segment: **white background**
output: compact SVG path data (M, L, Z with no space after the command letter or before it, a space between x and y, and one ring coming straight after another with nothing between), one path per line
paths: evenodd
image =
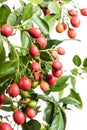
M67 72L68 74L70 69L76 66L73 66L72 59L75 54L79 55L83 60L86 56L87 58L87 17L86 17L79 15L81 22L80 28L76 29L77 33L77 39L79 39L82 41L80 42L73 40L70 41L70 40L64 42L60 45L64 47L66 52L65 56L61 56L60 59L63 64L64 69L68 71ZM77 108L72 107L72 111L66 111L67 119L67 123L66 130L87 130L87 74L85 74L83 75L84 79L83 81L79 76L77 79L77 86L76 84L77 90L80 94L82 98L83 102L83 109L81 110L75 109ZM55 32L54 34L55 29L51 34L52 38L64 39L68 39L67 34L66 36L66 32L65 32L60 35L57 33ZM14 4L16 8L20 5L19 4L18 0L8 0L7 4L11 6L9 7L13 7ZM81 1L75 0L75 1L80 4L78 6L81 8L86 7L87 9L87 1L85 0L79 0ZM16 38L14 37L13 41L18 44L18 42L21 43L19 42L17 36ZM39 119L41 118L39 117L38 117Z

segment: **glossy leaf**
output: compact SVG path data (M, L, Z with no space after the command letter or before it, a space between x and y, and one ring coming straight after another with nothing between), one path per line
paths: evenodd
M65 104L71 104L76 106L80 104L78 100L72 97L64 97L66 98L62 98L58 101L61 102Z
M33 20L38 26L45 35L47 35L49 32L49 27L45 20L41 18L41 17L37 15L33 15Z
M74 105L78 108L82 108L83 104L80 96L79 93L78 93L72 89L71 88L69 97L71 97L77 100L78 102L78 104Z
M54 14L55 14L59 15L57 16L60 17L61 11L59 5L55 2L49 2L49 3L48 7L50 11Z
M73 63L77 66L79 67L81 64L81 58L77 55L76 54L73 58Z
M2 110L8 112L12 112L14 110L9 106L2 106Z
M48 40L48 42L46 48L47 49L48 49L54 46L54 47L62 43L63 41L52 39L53 40Z
M40 56L41 60L46 61L47 62L52 61L52 57L50 53L46 52L40 52Z
M61 114L61 110L60 112L56 114L54 118L50 128L48 129L51 130L64 130L65 126L62 113Z
M5 49L3 45L3 42L0 38L0 62L5 60L6 56L6 54Z
M86 67L87 67L87 58L85 58L83 62L83 66Z
M44 19L48 24L49 26L50 32L52 30L56 21L58 17L58 15L52 14L48 14L50 15L46 15Z
M72 74L74 75L78 75L78 70L79 69L75 68L71 70Z
M22 126L22 130L29 130L27 129L32 130L40 130L41 125L40 124L37 120L33 120L33 119L29 121L28 122L23 124Z
M46 121L50 126L51 124L53 119L54 111L54 107L53 103L48 102L46 107L44 111L44 112L43 120Z
M7 75L16 73L17 69L17 62L13 60L11 61L6 61L0 62L0 78L3 77L7 76Z
M30 2L37 4L39 4L43 2L43 0L30 0Z
M1 11L0 16L0 28L3 24L7 23L7 19L10 13L11 13L10 9L7 5L3 4L0 8L0 13Z
M23 21L25 21L30 18L31 18L34 12L33 5L30 3L28 4L24 7L23 14Z

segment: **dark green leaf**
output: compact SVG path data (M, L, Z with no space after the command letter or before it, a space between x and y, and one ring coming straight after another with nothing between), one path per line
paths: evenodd
M28 122L23 124L22 126L22 130L29 130L27 129L32 130L40 130L41 125L40 124L37 120L32 120L28 121Z
M1 6L0 9L0 28L3 24L7 23L7 19L10 13L11 13L10 8L6 5L5 4Z
M81 58L77 55L76 54L73 58L73 63L77 66L79 67L81 64Z
M49 32L49 27L45 20L41 18L41 17L37 15L33 15L33 20L38 26L45 35L47 35Z
M34 3L39 4L43 2L43 0L30 0L30 2Z
M63 42L63 41L52 39L53 40L48 40L48 42L46 48L47 49L48 49L54 46L54 47L58 45Z
M82 100L79 94L80 93L78 93L72 89L71 90L69 96L70 97L77 100L78 102L78 104L74 105L78 108L82 108L83 102L82 104Z
M48 14L50 15L46 15L44 19L48 24L49 26L50 32L52 30L57 19L58 17L58 13L57 15L53 14Z
M46 107L44 111L44 113L43 120L45 120L50 126L51 124L53 119L54 111L54 107L53 103L48 102Z
M7 75L16 73L17 69L17 65L18 65L17 61L13 61L15 60L11 61L4 61L0 63L0 78L3 77L7 76Z
M44 101L49 101L47 102L51 101L51 98L46 95L39 94L37 97L37 99L40 99Z
M60 112L56 114L54 118L50 128L48 129L51 130L64 130L65 126L63 116L61 112L60 110Z
M85 58L83 62L83 66L86 67L87 67L87 58Z
M64 124L64 130L65 130L67 121L65 112L63 112L65 111L61 109L61 113L63 118Z
M2 3L8 0L0 0L0 3Z
M9 106L4 106L3 104L2 109L3 111L10 112L14 110Z
M0 61L4 61L6 57L6 55L5 48L4 48L2 40L0 38Z
M60 17L61 13L60 7L59 4L58 4L55 2L49 2L49 3L48 7L50 11L54 14L55 14L59 15L57 16Z
M79 69L75 68L71 70L72 74L74 75L78 75L78 70Z
M85 67L81 69L84 71L82 72L87 73L87 67Z
M62 98L58 101L63 103L66 104L71 104L77 106L79 104L80 104L78 100L72 97L64 97L66 98Z
M30 18L31 18L34 13L33 5L30 3L28 4L24 7L23 14L23 21L25 21Z
M52 61L52 57L50 53L46 52L40 52L40 56L41 60L46 61L47 62Z
M68 85L69 84L65 83L61 85L57 85L57 83L55 86L51 86L50 90L54 92L60 91L66 88Z

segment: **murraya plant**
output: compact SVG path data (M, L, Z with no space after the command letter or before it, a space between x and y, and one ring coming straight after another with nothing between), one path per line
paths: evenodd
M0 0L0 107L1 111L10 113L8 115L4 115L0 111L0 130L11 130L15 129L15 123L19 130L20 125L22 130L66 130L66 111L71 109L70 105L74 105L76 107L80 109L82 108L82 100L79 94L76 89L76 76L80 75L87 72L87 58L82 60L77 54L72 59L72 61L75 66L70 72L70 74L64 73L63 65L60 61L61 56L65 55L65 49L60 45L64 40L53 39L50 33L54 28L54 33L56 32L62 35L65 30L69 40L74 39L72 40L77 40L76 37L79 34L76 34L76 29L80 26L81 20L79 19L79 15L82 15L82 17L87 16L87 8L80 8L71 0L31 0L26 2L19 0L19 7L17 8L13 7L12 9L9 5L5 4L7 0ZM15 40L13 44L10 39L14 36L18 38L18 32L20 32L20 39L21 45L15 45ZM69 93L64 97L64 91L66 88L70 89ZM42 112L44 113L39 117L43 119L43 123L36 117ZM41 101L44 105L44 111L42 111L41 106ZM68 9L66 5L68 5L70 4L72 8ZM57 97L56 100L54 95L58 95L58 99Z

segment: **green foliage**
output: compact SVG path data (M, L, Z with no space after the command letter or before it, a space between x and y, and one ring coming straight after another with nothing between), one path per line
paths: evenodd
M4 61L6 57L6 54L5 49L3 45L3 42L0 38L0 61Z
M76 54L73 58L73 62L78 68L81 64L81 58L77 55Z

